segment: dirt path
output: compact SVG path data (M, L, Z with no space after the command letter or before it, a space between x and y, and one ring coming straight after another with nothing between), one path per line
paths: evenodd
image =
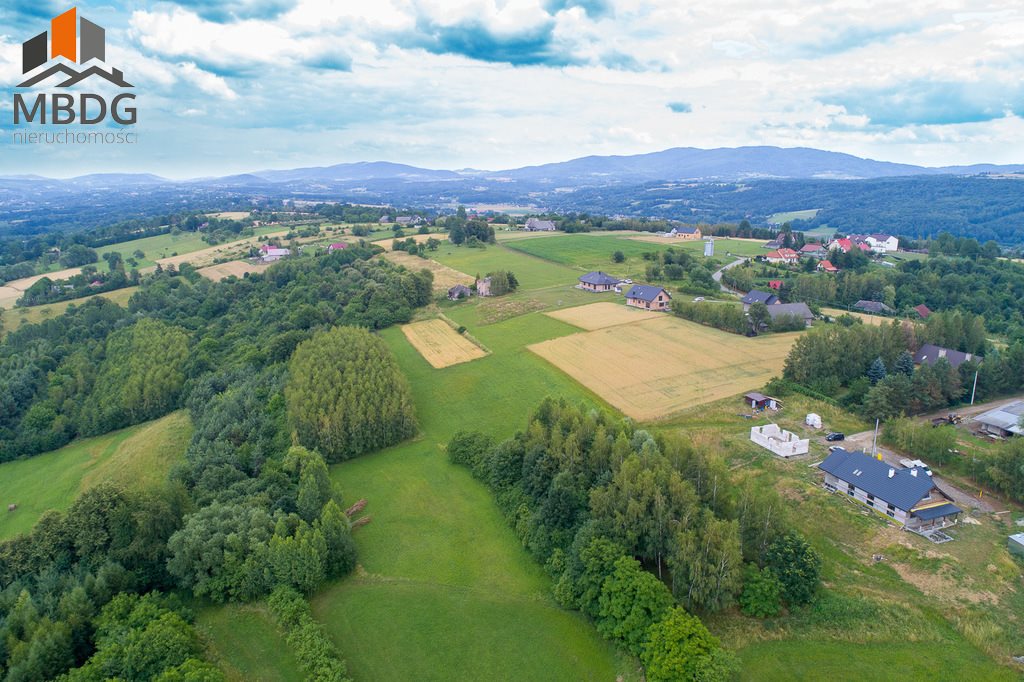
M1020 400L1024 400L1024 394L1008 397L983 403L977 403L973 405L946 408L932 413L920 416L920 420L929 421L933 418L944 417L951 413L955 413L963 417L973 417L988 411Z
M977 495L969 493L959 488L940 476L934 474L933 479L938 487L950 496L959 507L966 509L975 509L987 513L1004 510L994 505L984 498L978 499ZM849 450L859 449L869 453L872 445L873 431L866 431L856 434L848 435L845 441L839 444ZM908 457L901 455L879 443L876 450L881 453L885 462L891 465L902 468L900 460Z

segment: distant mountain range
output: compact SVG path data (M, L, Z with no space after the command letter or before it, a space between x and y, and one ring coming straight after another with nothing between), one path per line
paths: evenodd
M716 149L674 148L652 153L626 156L589 156L562 162L495 171L475 170L435 170L388 162L363 162L284 170L266 170L217 178L204 178L182 182L210 184L223 187L254 187L266 185L347 185L366 182L429 183L475 180L482 182L498 181L570 187L633 184L656 181L740 181L760 179L868 179L928 175L969 175L1023 173L1024 164L1010 165L981 164L965 166L927 167L866 159L847 154L807 148L785 148L761 146ZM63 181L73 186L94 188L107 182L112 185L149 185L176 182L148 174L110 174L86 176ZM0 177L4 181L40 181L34 177Z

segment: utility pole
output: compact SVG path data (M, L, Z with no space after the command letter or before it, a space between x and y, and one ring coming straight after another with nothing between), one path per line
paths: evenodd
M976 370L972 391L972 395L970 404L973 405L975 401L975 397L979 370Z
M877 456L877 438L879 423L880 419L876 418L876 423L873 437L871 457L874 458Z

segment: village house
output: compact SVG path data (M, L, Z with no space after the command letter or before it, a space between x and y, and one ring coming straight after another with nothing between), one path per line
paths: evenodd
M965 362L971 361L974 357L972 354L945 348L932 344L923 344L914 356L914 361L916 365L933 365L944 357L955 370Z
M770 252L765 255L765 260L770 263L777 264L793 264L798 263L800 255L795 251L788 248L778 248L780 249Z
M272 263L292 254L290 249L277 247L269 244L265 244L260 247L260 251L261 255L260 260L264 263Z
M420 216L400 216L395 219L395 223L401 226L413 226L418 225L424 222Z
M597 292L603 292L612 291L620 282L619 278L611 276L601 271L597 271L588 273L579 277L579 283L578 288L588 291Z
M524 230L532 232L536 231L543 232L551 232L556 231L556 227L553 221L547 220L542 220L535 218L529 218L525 225Z
M899 243L899 239L891 235L877 233L866 235L850 235L849 238L854 244L866 246L871 252L883 254L898 251Z
M491 277L487 277L482 279L478 279L475 284L477 294L482 297L487 297L491 296Z
M875 314L890 314L894 312L893 309L884 303L875 301L859 300L852 307L855 309L865 312Z
M974 421L981 425L981 430L985 433L1003 438L1024 435L1024 427L1022 427L1022 419L1024 419L1024 401L1016 401L975 416Z
M769 306L780 304L779 298L773 294L754 289L747 293L741 300L743 304L744 311L749 310L749 306L755 303L763 303Z
M799 302L795 303L770 305L767 309L771 320L774 321L778 318L787 316L800 317L804 322L805 326L810 327L814 319L814 315L805 302Z
M702 238L702 234L699 228L693 227L677 227L668 232L666 236L686 240L698 240Z
M921 304L912 308L918 315L922 319L926 319L933 313L925 304Z
M774 250L776 250L782 247L783 243L782 239L774 239L763 244L763 248Z
M801 255L820 259L827 256L828 252L822 244L818 243L810 243L804 245L800 250Z
M962 510L954 504L949 496L936 486L928 469L916 466L898 469L861 451L850 452L840 448L834 450L818 467L825 473L824 484L826 489L845 494L863 504L889 517L909 530L922 533L942 528L956 523Z
M839 270L832 264L830 260L823 260L817 264L816 268L819 272L832 273L837 273Z
M663 311L668 309L671 296L664 288L651 285L642 285L638 284L632 286L625 296L627 305L648 310L652 310Z
M348 244L344 243L335 243L328 246L327 249L328 253L343 250L348 248Z
M447 290L447 299L455 301L471 297L472 291L470 288L462 284L458 284Z

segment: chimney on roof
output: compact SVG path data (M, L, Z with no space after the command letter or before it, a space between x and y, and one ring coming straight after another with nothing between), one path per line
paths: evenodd
M911 475L915 477L917 477L918 473L918 469L916 468L912 468L911 471Z
M888 472L888 476L889 478L893 478L895 474L895 470L892 468L890 468Z

